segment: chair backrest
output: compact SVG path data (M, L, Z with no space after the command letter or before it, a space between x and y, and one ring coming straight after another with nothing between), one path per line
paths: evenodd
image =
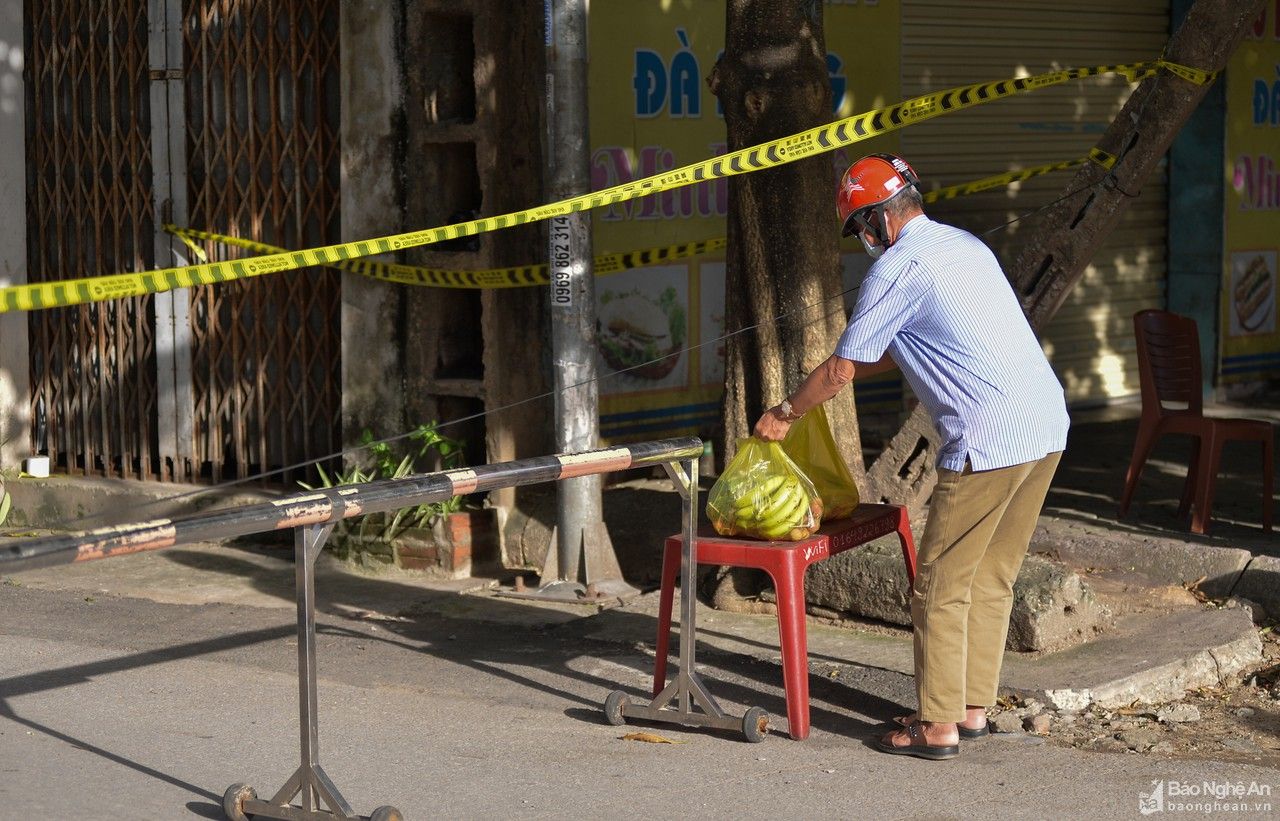
M1162 412L1164 403L1186 403L1188 409L1197 413L1202 412L1201 366L1198 329L1193 319L1162 310L1148 309L1136 313L1133 318L1137 345L1140 381L1144 411Z

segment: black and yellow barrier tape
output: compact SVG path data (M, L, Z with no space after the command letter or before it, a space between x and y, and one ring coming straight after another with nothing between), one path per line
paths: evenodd
M1093 161L1109 171L1117 160L1115 156L1095 147L1087 157L1063 161L995 175L971 182L947 187L926 193L923 198L926 203L930 203L985 191L1023 181L1038 176L1075 167L1089 161Z
M1160 60L1062 70L1031 76L970 85L923 95L888 107L869 111L800 133L603 190L507 214L379 238L244 259L98 277L37 283L0 289L0 312L60 307L234 280L344 261L403 250L602 207L712 179L727 177L784 164L842 147L931 118L1018 94L1078 79L1107 74L1122 74L1133 83L1164 69L1184 79L1201 84L1212 81L1214 74Z
M364 260L347 260L329 266L384 281L408 285L451 288L486 289L523 287L549 284L550 280L546 263L498 269L470 270L436 269ZM627 252L598 255L594 259L595 275L605 275L635 268L722 251L728 242L722 237L713 239ZM181 239L203 260L206 252L192 240L205 240L264 253L288 253L285 249L254 241L215 233L166 225L165 230Z
M427 268L362 260L349 260L329 266L384 281L408 285L449 288L478 289L514 288L550 284L548 266L544 264L475 271ZM727 244L726 238L720 238L620 253L605 254L594 257L594 273L601 276L636 268L723 251ZM1078 158L995 175L967 183L951 186L925 193L922 197L926 203L982 192L1079 165L1091 159L1108 169L1115 163L1115 157L1095 148L1089 158ZM265 254L286 253L286 249L255 241L232 236L165 224L164 230L182 240L200 260L207 259L205 249L196 244L197 240L209 241Z

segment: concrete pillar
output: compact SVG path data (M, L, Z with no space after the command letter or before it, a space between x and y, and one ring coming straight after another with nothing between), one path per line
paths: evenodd
M184 61L182 34L182 0L151 0L149 10L149 54L151 74L151 136L153 179L152 195L158 220L155 225L155 267L160 268L191 262L185 244L163 230L164 222L189 226ZM160 475L178 481L191 481L194 468L195 426L195 403L192 369L192 334L189 310L191 293L188 288L154 294L153 303L155 327L158 451L160 458Z
M404 96L397 38L401 27L402 3L382 0L350 0L341 4L341 205L343 242L400 233L403 224L395 164L402 154L397 124L401 121ZM348 445L357 440L363 428L370 428L380 437L404 432L402 288L353 275L342 275L342 409L343 439Z
M20 2L0 5L0 147L0 212L4 217L0 221L0 287L27 283L26 238L26 207L24 53L23 7ZM17 469L21 459L31 453L28 318L27 313L0 313L0 470Z

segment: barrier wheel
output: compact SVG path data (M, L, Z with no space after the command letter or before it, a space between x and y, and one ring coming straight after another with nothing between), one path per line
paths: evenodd
M228 821L249 821L243 810L244 802L257 799L256 791L248 785L238 783L228 787L223 796L223 810Z
M610 693L604 704L604 715L610 725L619 726L625 724L624 707L631 701L624 691L617 690Z
M404 821L404 817L398 809L392 806L380 806L373 811L369 817L369 821Z
M742 721L742 732L748 742L757 743L764 741L768 734L769 716L762 708L752 707L745 712Z

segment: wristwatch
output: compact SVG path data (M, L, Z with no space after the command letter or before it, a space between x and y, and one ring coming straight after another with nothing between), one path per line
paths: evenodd
M798 421L803 415L794 412L789 398L784 398L777 408L781 413L784 420L790 422Z

